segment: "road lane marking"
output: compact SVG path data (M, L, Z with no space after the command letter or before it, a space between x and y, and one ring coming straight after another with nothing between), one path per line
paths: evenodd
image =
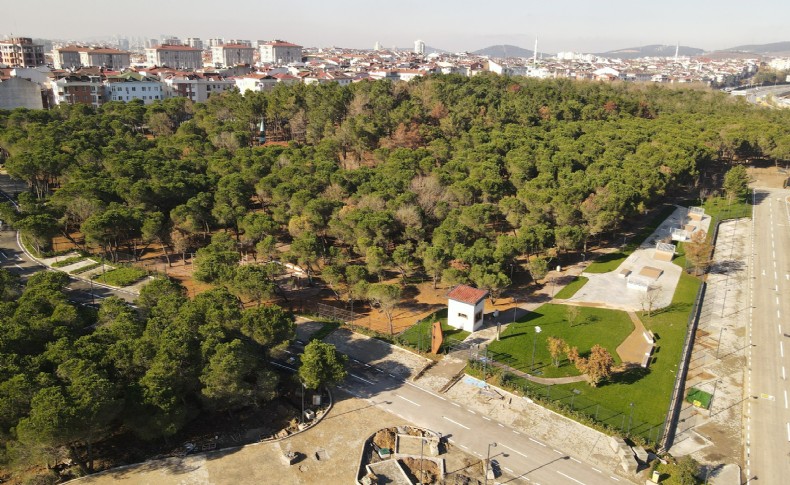
M441 416L446 420L449 421L465 429L469 430L470 428L449 418L445 416Z
M375 383L366 379L356 375L352 373L349 373L349 375L359 380L369 384L374 385Z
M595 472L602 473L602 471L596 468L592 467L591 467Z
M0 251L0 256L1 254L3 259L8 259L4 252Z
M396 378L396 376L391 373L388 373L388 375L392 378Z
M525 458L529 458L528 457L527 455L523 453L504 444L502 444L503 447L508 449L515 453L519 454L520 455Z
M611 479L618 482L620 481L619 479L613 476L610 476Z
M532 438L529 438L529 440L535 443L540 445L541 446L545 447L547 446L543 443L539 441Z
M522 434L521 433L515 430L511 430L514 434L518 435Z
M419 404L411 400L400 395L396 395L397 397L414 405L418 407L421 407L421 404Z
M790 441L790 423L787 423L787 427L788 441Z
M782 375L784 380L786 380L785 369L784 365L783 367L782 365Z
M780 348L780 354L782 358L784 358L783 343L781 340L779 344Z
M582 482L560 471L557 471L557 473L575 482L580 484L585 485L584 482Z
M467 409L468 412L474 415L478 414L474 411L470 409Z
M581 464L581 461L575 458L571 457L569 457L571 460L577 463Z
M491 421L491 419L487 417L483 416L482 417L484 420Z
M777 310L777 318L781 318L781 315L780 310Z
M503 427L504 429L504 425L500 423L497 423L499 427Z
M467 449L469 448L465 445L461 444L460 446L465 449Z
M476 451L475 450L474 454L477 455L477 456L482 458L482 454Z
M20 269L24 269L18 264L15 264L13 265Z
M452 405L453 405L460 408L461 406L458 404L453 402Z
M788 406L788 397L787 392L788 391L784 390L784 395L785 407L787 410Z
M782 334L782 331L781 324L777 324L778 328L779 334Z
M779 305L779 299L777 295L776 300L776 304Z
M564 453L558 450L554 449L551 449L556 453L562 455L564 455Z
M510 473L514 473L513 470L507 467L504 467L502 468Z

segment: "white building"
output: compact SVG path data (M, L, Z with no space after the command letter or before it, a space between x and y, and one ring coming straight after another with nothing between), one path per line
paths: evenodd
M485 299L488 294L486 290L479 289L464 285L458 285L448 293L448 311L447 322L450 326L470 332L478 330L483 325L484 307Z
M43 105L42 89L40 85L30 80L19 77L11 77L0 82L0 109L10 110L15 108L42 109Z
M120 75L107 77L106 96L108 101L117 101L128 102L137 99L142 100L147 105L164 98L163 85L157 78L133 72L127 72Z
M178 45L163 45L155 47L146 48L146 58L148 66L165 66L176 69L196 70L203 67L202 50L188 46Z
M230 67L240 65L253 65L254 48L248 45L242 44L231 44L229 43L211 47L212 55L212 62L214 66L219 68L226 67Z
M261 62L262 63L285 64L302 61L302 46L279 40L265 42L259 45Z
M425 53L425 45L424 41L420 40L416 40L414 43L414 53L420 55L424 55Z
M196 102L205 102L210 96L221 93L237 85L232 79L226 79L220 75L188 73L190 74L173 74L169 75L164 78L165 97L184 97Z
M203 50L203 42L200 38L190 37L186 39L185 43L190 47L199 49Z

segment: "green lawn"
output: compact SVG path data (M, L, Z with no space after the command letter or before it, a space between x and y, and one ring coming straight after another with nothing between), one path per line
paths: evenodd
M546 386L528 382L510 375L503 379L503 384L526 393L534 398L548 401L548 406L583 422L595 421L623 434L627 431L648 441L656 440L667 413L684 340L688 318L700 284L698 279L683 273L670 306L654 313L652 317L640 316L644 326L655 333L657 344L649 369L638 368L614 376L613 380L595 388L584 382L564 385ZM614 354L617 346L633 328L629 318L624 312L593 308L581 308L578 324L571 328L565 319L565 306L546 304L508 328L501 341L492 343L490 357L524 371L530 368L535 324L541 326L542 331L538 336L535 348L535 365L547 377L575 374L575 369L566 364L558 369L552 367L545 339L551 335L558 336L579 347L582 353L598 342ZM597 322L584 321L590 317L598 317Z
M96 275L94 278L95 281L118 287L127 286L134 283L147 275L147 271L134 267L121 267Z
M573 280L555 295L555 298L560 299L567 299L573 297L578 290L586 284L589 279L583 276L576 276Z
M433 322L440 320L444 338L444 343L441 350L446 350L448 346L454 342L462 341L469 336L469 332L452 327L447 324L447 309L445 308L418 322L414 325L406 330L398 336L397 342L424 352L430 351L431 329Z
M531 372L533 344L535 349L535 371L546 377L559 377L579 374L576 368L565 359L562 359L560 367L556 368L552 365L546 341L550 336L562 338L571 346L576 346L582 356L586 355L594 344L601 344L611 353L618 364L620 360L616 353L616 348L633 330L633 324L625 312L598 308L582 307L569 307L565 305L545 304L508 327L502 334L500 341L495 341L488 347L490 356L494 359L524 372ZM567 308L575 308L580 311L572 327L567 319ZM542 331L536 335L535 326L540 326Z
M643 227L633 236L622 250L601 256L586 268L584 272L593 273L606 273L614 270L632 253L636 250L647 237L668 217L673 213L676 208L675 206L666 206L661 209L653 218L649 224Z

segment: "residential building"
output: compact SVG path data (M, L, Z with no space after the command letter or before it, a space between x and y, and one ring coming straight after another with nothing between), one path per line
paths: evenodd
M230 43L212 47L212 62L215 67L229 67L239 65L253 65L253 60L254 48L243 44L230 44Z
M277 84L279 82L277 78L269 74L259 73L255 73L240 77L235 78L235 84L241 94L244 95L249 91L256 92L261 92L268 91L274 88Z
M44 50L42 45L32 43L32 38L20 37L9 38L0 42L0 64L4 64L11 67L30 67L41 66L45 64Z
M259 46L260 52L261 63L280 64L286 64L302 61L302 46L279 40L261 43Z
M483 323L485 297L488 295L488 291L464 285L458 285L447 294L448 298L448 305L447 324L455 328L461 329L469 332L473 332L479 329Z
M163 77L165 92L165 97L184 97L196 102L205 102L211 96L225 91L237 85L233 79L226 79L218 74L206 73L201 74L195 73L174 73Z
M160 45L162 46L146 48L146 58L148 66L165 66L176 69L189 70L196 70L203 67L202 50L188 46L174 45Z
M92 47L70 45L53 49L53 64L56 69L75 69L92 66L101 67L112 70L119 70L124 69L130 66L130 53L116 49L103 47Z
M342 86L345 86L351 84L352 78L340 72L326 71L317 71L307 75L303 79L304 84L310 85L311 84L322 84L335 82Z
M199 49L203 50L203 41L199 38L190 37L186 39L186 45L190 47Z
M38 109L44 108L42 90L40 85L30 80L19 77L11 77L0 81L0 109L4 109L9 110L17 108Z
M130 71L119 75L107 76L106 83L107 101L119 101L128 102L137 99L142 100L145 105L150 104L156 101L164 99L164 94L161 83L158 78Z
M425 45L424 41L420 40L416 40L414 43L414 53L420 55L424 55L425 53Z
M102 82L101 76L73 74L51 82L53 105L68 104L83 104L95 107L99 106L105 102L104 86Z
M207 44L209 48L211 48L224 44L224 40L221 38L211 38L207 40Z

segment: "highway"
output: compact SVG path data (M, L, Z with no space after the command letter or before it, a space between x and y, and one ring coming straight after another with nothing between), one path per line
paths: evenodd
M790 324L787 319L790 315L790 205L787 198L790 192L776 189L757 189L754 193L753 235L754 241L753 265L752 310L750 333L749 379L746 392L749 397L746 412L748 417L746 433L746 472L748 480L757 480L761 483L786 483L786 475L790 467L790 412L788 376L790 369Z

